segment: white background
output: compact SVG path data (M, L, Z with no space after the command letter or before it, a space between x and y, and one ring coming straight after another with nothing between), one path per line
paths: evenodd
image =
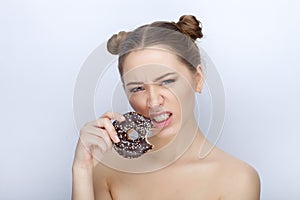
M257 0L247 1L233 0L221 1L211 0L169 1L120 1L110 0L106 2L98 0L75 1L65 0L40 1L36 0L0 0L0 121L1 125L0 152L0 199L71 199L71 169L73 154L77 140L77 133L73 119L72 98L76 78L82 64L91 52L114 33L157 20L167 20L176 21L183 14L193 14L202 20L205 37L200 43L214 62L222 78L225 89L227 110L224 130L218 146L255 167L261 176L262 188L262 199L268 200L285 199L293 200L300 199L299 182L300 178L299 139L300 94L299 63L300 41L300 3L296 0Z

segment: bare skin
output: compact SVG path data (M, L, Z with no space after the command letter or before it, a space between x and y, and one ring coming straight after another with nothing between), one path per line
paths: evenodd
M144 174L133 174L116 171L99 164L95 169L94 180L95 199L109 199L124 200L143 199L147 200L158 199L190 200L195 199L224 200L229 199L233 200L236 199L255 200L259 199L260 182L256 171L249 165L227 154L215 146L208 156L203 159L198 158L199 147L204 138L199 134L187 152L173 164L161 170Z
M171 52L148 49L130 53L126 59L124 66L124 73L122 77L126 94L130 103L134 110L150 118L153 113L170 113L166 124L156 123L160 130L155 133L150 141L159 149L171 140L176 132L187 136L197 129L197 134L189 148L180 158L170 165L162 169L152 172L135 174L118 171L105 166L94 158L101 158L111 151L112 142L119 142L111 122L113 120L123 120L119 113L106 112L99 119L88 123L81 129L79 142L76 149L73 167L73 181L72 200L117 199L115 200L156 199L168 199L177 200L189 199L256 200L260 199L260 183L258 174L251 166L229 155L218 148L214 146L208 155L203 158L199 159L199 151L201 146L205 149L211 149L211 145L204 138L193 116L194 100L194 93L201 91L203 84L203 78L200 65L197 67L197 71L192 73ZM153 62L160 65L152 66ZM181 145L177 142L176 147ZM161 66L168 66L167 69Z

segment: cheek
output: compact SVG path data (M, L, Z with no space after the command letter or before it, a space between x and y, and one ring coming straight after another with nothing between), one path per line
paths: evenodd
M130 104L133 109L137 112L147 117L148 115L147 104L147 102L146 98L142 95L133 95L130 97L128 97L129 101Z
M185 112L189 113L193 110L195 101L195 95L194 91L190 85L184 82L180 84L179 83L178 87L174 88L174 90L173 91L176 96L177 102L178 103L180 104L181 109L183 113Z

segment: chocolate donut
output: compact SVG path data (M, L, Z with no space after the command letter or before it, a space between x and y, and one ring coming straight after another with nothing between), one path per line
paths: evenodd
M148 142L146 137L150 131L153 126L150 119L148 119L141 115L135 112L129 112L123 115L125 117L125 121L119 122L120 121L115 121L114 120L113 125L117 133L120 140L120 142L118 143L113 143L113 148L122 156L126 158L135 158L139 157L143 154L150 150L154 146L149 143ZM137 138L130 138L129 134L133 131L136 131L138 135Z

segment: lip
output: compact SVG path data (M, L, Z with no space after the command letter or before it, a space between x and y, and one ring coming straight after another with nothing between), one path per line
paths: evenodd
M163 128L169 125L171 122L173 118L173 114L170 112L159 112L161 113L156 113L150 114L150 118L155 128ZM152 119L155 117L160 115L164 115L162 114L167 114L169 115L168 119L167 119L163 121L158 123L159 122L154 122L156 121Z

